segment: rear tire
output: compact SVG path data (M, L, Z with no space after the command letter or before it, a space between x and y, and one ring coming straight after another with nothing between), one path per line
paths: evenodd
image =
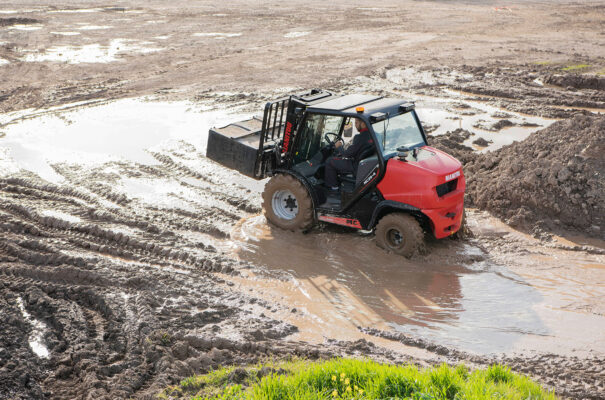
M309 193L299 180L290 175L284 174L278 174L270 179L265 186L263 194L263 207L265 216L269 222L278 227L286 230L295 231L303 231L312 227L314 223L314 217L312 200Z
M377 225L376 232L376 237L377 245L386 250L403 256L408 258L424 250L424 232L418 221L410 214L396 212L387 215L382 218Z

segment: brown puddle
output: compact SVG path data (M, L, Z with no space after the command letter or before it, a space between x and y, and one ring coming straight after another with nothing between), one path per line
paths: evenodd
M486 261L482 250L474 245L450 241L435 243L430 255L420 262L388 254L377 248L372 237L338 229L328 229L303 235L269 228L261 215L242 220L231 233L240 259L265 267L274 278L252 274L243 278L233 278L240 287L254 290L255 295L289 305L297 311L284 317L301 331L292 338L314 342L333 338L347 340L360 338L359 326L401 332L409 336L471 352L484 354L510 352L547 351L557 353L605 351L604 340L594 342L605 333L605 317L570 308L570 295L581 303L588 297L605 296L605 285L577 286L584 283L556 272L562 261L556 253L542 260L534 259L536 265L546 264L552 266L546 271L508 268ZM597 272L590 279L603 279L603 269L590 268ZM530 256L520 255L519 263L531 260ZM492 234L499 235L500 227L494 225ZM588 334L580 336L578 327ZM587 264L578 259L578 266Z
M455 97L450 99L435 97L414 95L417 100L417 111L420 119L425 126L434 126L435 128L429 135L438 136L457 129L463 129L468 131L473 135L465 140L464 144L472 147L472 142L478 138L483 138L490 144L479 152L494 151L515 141L522 141L536 131L547 127L555 121L554 119L521 114L490 105L478 100L469 100L466 93L450 90L445 91ZM512 125L507 127L489 130L492 125L503 119L507 119ZM493 116L504 113L505 118ZM465 108L459 108L462 103Z

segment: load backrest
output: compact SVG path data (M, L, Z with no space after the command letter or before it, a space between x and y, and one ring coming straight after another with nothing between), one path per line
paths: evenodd
M289 98L284 98L273 102L266 103L263 118L263 122L261 132L261 144L259 150L263 148L265 143L278 141L283 135L289 100Z
M294 95L271 102L266 103L265 107L256 160L254 177L258 179L264 178L271 170L280 166L283 162L283 156L289 151L298 123L298 117L303 115L302 111L307 105L333 95L330 92L314 89L306 93ZM300 113L295 110L300 110Z
M289 97L266 103L263 117L254 169L254 178L261 179L265 177L268 171L275 167L277 162L276 158L277 154L274 147L279 143L284 135L289 103Z

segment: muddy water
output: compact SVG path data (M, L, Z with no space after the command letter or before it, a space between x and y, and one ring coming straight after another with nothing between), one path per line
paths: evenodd
M81 46L57 46L51 47L42 52L29 50L24 52L23 61L30 62L57 62L73 64L86 63L106 63L124 60L119 57L124 54L135 53L143 54L161 51L163 49L154 46L153 42L142 41L126 39L112 39L109 45L93 44L88 44ZM88 30L101 30L113 28L110 26L82 26L76 29L85 31ZM55 34L67 36L72 36L79 35L80 32L52 32Z
M470 219L472 229L490 250L490 254L495 262L504 265L541 294L542 300L533 308L548 328L548 335L543 338L531 335L524 336L519 343L522 348L546 350L558 353L574 352L579 355L592 351L602 356L605 352L605 257L600 250L605 248L603 241L576 236L565 238L554 235L550 242L542 242L510 227L499 220L484 213L475 213L475 218ZM597 254L592 254L576 250L579 246L591 246Z
M494 106L478 101L470 100L463 94L450 91L450 95L454 95L454 99L444 99L429 97L419 97L417 103L417 112L422 122L437 127L430 135L438 135L459 129L463 129L471 132L472 136L463 143L469 147L473 147L472 142L481 137L489 142L488 146L476 149L481 152L492 151L516 141L521 141L537 130L547 127L557 120L510 112ZM511 125L500 129L492 127L502 120L510 121Z
M148 164L156 162L148 152L165 147L180 140L194 145L199 152L205 153L208 128L249 117L234 110L209 111L207 107L185 102L159 102L141 98L136 98L107 102L100 100L73 104L54 109L42 110L28 110L0 115L1 140L0 145L0 165L7 171L23 168L36 173L45 179L55 182L61 179L50 165L59 162L74 162L80 164L90 164L122 159ZM461 127L474 134L465 142L469 145L480 136L491 143L479 151L489 151L518 140L523 140L534 131L550 124L553 120L510 113L509 121L517 125L494 132L476 128L477 124L489 127L500 119L492 117L501 109L475 101L464 101L464 108L460 108L458 100L416 96L419 115L423 123L437 127L432 135L438 135ZM258 189L259 186L238 177L238 183ZM537 125L531 127L519 126L523 122Z
M371 236L363 236L356 233L330 230L302 235L269 228L261 215L243 221L232 233L232 240L238 248L239 257L278 273L279 279L252 278L253 283L238 282L243 286L252 285L259 294L265 292L269 296L281 296L308 317L308 321L298 320L298 324L313 325L300 331L313 330L325 339L349 337L361 327L395 331L436 343L481 354L510 352L547 351L558 353L586 353L592 350L605 353L605 317L594 313L568 309L569 296L574 297L575 302L583 304L589 296L605 296L605 286L594 282L604 282L605 273L599 268L590 267L595 273L587 278L582 259L576 263L580 267L576 277L560 276L555 272L559 266L573 260L551 256L548 260L549 272L517 273L488 259L484 250L475 244L451 242L434 244L428 259L410 261L397 256L386 254L376 247ZM587 335L578 335L578 326ZM289 317L295 325L296 318Z
M415 102L418 115L427 132L432 136L441 135L457 129L464 129L472 135L463 143L479 152L492 151L517 141L522 141L534 132L549 126L557 120L552 118L545 118L512 111L486 103L490 96L484 97L461 91L448 89L449 85L455 86L459 79L469 79L471 75L458 73L453 71L438 77L430 71L420 71L412 68L387 70L385 80L378 80L374 78L358 78L360 86L370 87L375 90L380 89L395 96L405 98ZM409 88L436 85L440 86L444 85L437 96L418 93L418 90L409 90ZM479 138L483 138L488 142L487 146L476 146L471 143Z
M0 142L0 146L6 155L3 162L7 171L21 168L31 171L52 182L57 182L62 180L51 165L62 162L76 163L80 165L97 165L108 161L127 160L144 164L158 164L149 152L169 147L181 141L191 144L200 152L205 152L208 131L210 127L242 119L248 115L224 111L208 111L207 107L185 102L158 102L140 98L105 102L99 100L99 104L66 106L61 109L42 111L27 111L2 115L0 119L0 127L5 134Z
M17 303L18 307L22 314L24 319L30 324L32 328L32 332L28 340L30 346L32 350L38 357L45 358L49 358L49 352L47 347L43 343L42 338L44 333L47 329L45 324L31 317L31 316L26 310L23 304L23 300L18 296Z

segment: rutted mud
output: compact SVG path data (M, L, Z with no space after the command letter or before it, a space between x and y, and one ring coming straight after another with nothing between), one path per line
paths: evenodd
M0 27L10 26L17 25L21 25L36 24L40 22L41 21L31 18L26 18L12 17L10 18L0 18Z
M261 346L262 338L279 339L297 328L262 315L275 306L247 295L233 293L211 271L231 272L242 267L238 262L217 253L205 238L225 237L228 232L220 228L222 222L233 225L245 213L239 209L256 209L256 205L247 198L245 188L234 188L231 195L211 194L213 204L196 207L196 213L180 209L164 210L118 194L108 187L101 169L85 171L56 165L56 171L70 184L57 186L30 175L2 179L1 224L3 233L0 243L2 267L0 278L3 302L2 378L1 394L8 396L71 398L82 396L122 398L137 394L153 394L165 385L189 374L210 368L242 354L252 357L265 351L268 346ZM202 187L192 188L200 198L209 196L203 185L213 182L208 178L198 178L196 172L185 168L176 155L156 154L167 168L157 169L129 163L119 165L141 179L158 179L158 175L176 182L196 178ZM21 315L25 311L48 327L41 340L50 353L49 359L39 359L27 343L35 332ZM199 233L195 239L182 235L181 231ZM53 215L47 213L48 206L57 212Z
M91 395L97 398L146 397L190 374L206 371L223 363L245 363L267 354L304 354L312 357L339 354L362 354L387 359L431 363L447 360L481 365L500 358L493 354L520 354L505 361L571 397L596 397L601 369L592 367L605 351L594 344L605 327L599 304L605 289L597 285L603 269L592 268L592 276L583 283L585 295L567 299L566 290L576 291L574 279L560 277L562 267L572 272L583 265L604 265L602 255L585 253L579 263L576 251L497 228L477 231L479 237L468 242L432 243L429 256L410 262L379 251L371 237L337 229L318 230L304 236L270 230L259 215L262 184L238 177L204 158L204 126L241 117L235 102L230 114L211 109L218 104L159 103L125 100L37 113L6 115L3 164L7 166L0 182L1 262L0 280L6 312L3 319L7 334L2 340L3 395L60 398ZM78 141L76 135L84 129L106 143L122 133L106 129L104 116L110 114L126 129L137 128L144 136L125 144L119 152ZM162 122L172 133L160 141L142 124L131 124L128 109ZM455 142L474 159L475 155L464 143L474 134L462 130L434 137ZM575 363L587 369L570 387L563 378L567 363ZM555 248L559 255L545 263L559 274L540 273L520 265L542 266L544 254ZM48 358L37 355L31 342L48 350ZM470 224L481 225L482 214L470 213ZM181 117L168 125L164 108ZM41 149L55 146L57 150L45 156ZM577 336L577 327L588 333L585 340ZM23 312L46 328L39 330ZM44 136L39 135L39 126L45 126ZM509 315L511 305L519 311ZM553 311L545 304L558 304Z
M183 377L222 365L252 362L268 355L322 357L344 354L425 365L446 361L480 366L502 360L517 371L527 373L565 398L600 398L604 397L605 246L602 240L602 184L600 147L605 100L601 76L603 49L598 18L602 6L581 4L524 4L506 13L495 12L489 4L466 5L463 17L455 4L382 2L379 7L350 8L344 4L329 8L319 1L302 10L297 4L228 6L174 2L169 5L127 4L75 4L65 7L43 1L33 9L14 4L0 11L0 70L8 79L0 81L0 372L0 398L148 398ZM469 192L475 205L520 224L521 232L480 210L468 210L473 239L430 243L430 254L409 262L381 252L370 237L325 226L304 236L274 231L265 225L259 205L263 182L254 182L203 158L207 128L259 112L265 101L312 85L338 91L394 95L414 99L433 146L444 148L467 165ZM531 190L564 191L544 207L525 197L522 221L515 215L510 187L519 181L507 167L513 153L522 155L523 166L537 162L547 178L557 162L570 163L567 180L559 168L555 182L535 183L518 192L525 196ZM536 159L526 148L548 146L559 149ZM489 196L481 197L496 176L504 178ZM583 218L560 218L560 224L548 223L554 213ZM576 186L590 183L593 202ZM516 35L528 31L544 48ZM574 16L576 23L560 25L560 15ZM291 14L297 13L297 26L291 26ZM419 26L430 27L436 32L417 31ZM580 126L584 131L564 134ZM501 34L491 37L495 25Z

